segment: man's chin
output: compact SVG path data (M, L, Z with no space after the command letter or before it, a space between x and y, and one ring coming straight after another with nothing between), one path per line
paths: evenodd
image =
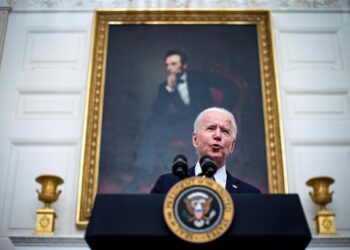
M207 155L212 158L216 163L217 164L219 164L223 162L223 158L222 154L218 154L212 153Z

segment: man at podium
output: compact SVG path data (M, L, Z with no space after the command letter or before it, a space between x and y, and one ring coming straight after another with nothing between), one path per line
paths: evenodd
M190 250L199 249L203 250L222 249L228 246L233 246L238 249L254 249L257 245L270 249L283 249L283 245L293 249L305 249L311 239L311 234L299 198L297 194L261 194L259 189L234 177L226 171L226 161L229 155L234 151L237 129L233 114L224 109L214 107L202 111L195 120L192 138L193 145L197 152L198 163L187 171L187 162L184 166L185 174L181 175L176 172L160 176L150 193L160 193L160 195L97 195L93 212L86 235L87 242L92 249L102 249L106 244L113 245L137 244L154 249L175 249ZM234 213L235 219L233 223L229 221L227 231L222 231L225 224L228 220L228 216L218 216L218 210L226 211L217 203L216 210L207 211L209 204L204 196L209 191L192 192L191 187L164 195L183 177L202 175L203 172L206 177L214 177L218 185L224 186L234 199L234 209L226 209ZM209 175L202 158L209 158L217 171ZM191 198L194 203L197 209L185 208L187 202L182 202ZM178 237L174 237L174 232L178 232ZM205 210L208 216L202 217ZM167 223L174 226L166 228ZM214 183L205 179L204 182ZM239 193L254 193L249 195ZM216 222L209 222L217 218ZM190 198L188 190L192 193ZM186 228L179 226L185 224ZM221 238L220 232L224 232ZM198 176L195 180L200 180ZM197 200L193 194L197 195ZM199 241L189 241L194 239ZM204 225L200 223L209 223Z
M260 193L260 190L254 186L232 176L226 169L226 161L229 155L233 153L235 147L237 132L237 127L235 119L232 113L223 108L212 107L204 110L196 117L194 124L194 130L192 136L192 143L197 152L198 160L195 166L191 167L188 172L188 176L199 176L203 175L200 161L203 157L207 156L214 160L217 170L213 177L218 184L225 188L230 193ZM159 177L151 191L151 193L167 193L171 188L175 184L181 179L172 173L168 174L164 174Z

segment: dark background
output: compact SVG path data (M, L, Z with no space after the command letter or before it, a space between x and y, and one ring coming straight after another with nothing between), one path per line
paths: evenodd
M170 164L161 171L155 171L149 176L145 177L148 181L143 183L142 178L136 178L139 173L133 166L137 151L142 139L146 119L150 115L152 103L156 95L158 85L165 80L166 72L163 59L166 51L172 49L179 49L185 51L188 56L190 70L208 71L229 79L233 80L241 86L241 94L239 103L233 111L236 117L238 125L238 131L236 148L226 165L228 170L235 176L258 187L264 192L268 192L267 164L266 153L262 98L256 25L111 25L109 29L108 52L105 87L98 188L98 193L147 193L159 175L171 171L172 159L168 159ZM190 166L194 165L196 161L194 150L187 154ZM145 161L144 168L148 167ZM179 152L173 152L174 156ZM135 186L135 182L141 185Z

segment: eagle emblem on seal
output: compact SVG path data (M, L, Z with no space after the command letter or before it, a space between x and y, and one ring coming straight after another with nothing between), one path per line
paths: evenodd
M211 219L216 215L216 211L211 209L211 205L213 200L213 198L202 192L194 192L187 196L184 200L185 206L187 210L188 214L187 215L187 222L191 224L192 222L195 227L200 228L204 226L205 225L210 225Z

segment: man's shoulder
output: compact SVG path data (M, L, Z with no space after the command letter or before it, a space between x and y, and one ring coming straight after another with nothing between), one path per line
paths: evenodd
M256 187L253 185L237 178L232 176L229 172L228 174L228 178L232 179L229 181L233 182L234 187L238 189L239 189L240 192L245 193L261 193L261 190Z
M208 74L209 76L209 73L204 71L200 71L193 70L189 71L186 73L188 78L205 78Z
M232 83L231 80L227 79L223 77L218 74L213 73L209 71L198 71L194 70L192 71L188 71L187 73L187 77L188 81L198 81L202 83L212 84L219 83L225 84Z
M251 184L247 183L248 182L241 181L241 186L242 184L244 185L244 189L249 191L251 193L261 193L261 190Z
M166 173L168 174L163 174L159 176L154 186L151 191L151 193L167 193L172 186L177 182L179 181L178 177L177 177L171 173Z
M164 174L163 174L158 177L158 181L160 180L164 182L165 181L176 181L178 180L178 176L177 178L174 174L170 173L166 173Z

